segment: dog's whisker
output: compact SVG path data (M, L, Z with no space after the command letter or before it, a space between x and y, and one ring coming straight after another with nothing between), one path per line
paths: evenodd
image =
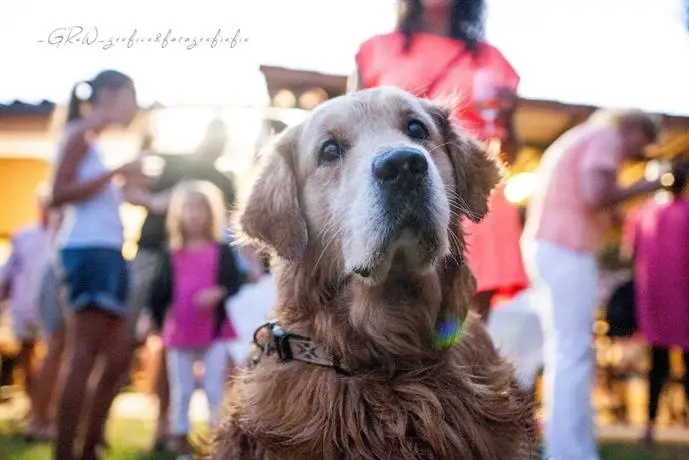
M327 220L330 224L330 229L335 228L335 230L328 240L324 243L323 248L313 267L312 276L315 274L319 266L320 262L324 256L327 252L331 244L340 236L343 231L341 225L344 220L344 214L334 219L331 218ZM336 227L339 226L339 228Z
M455 191L451 191L447 194L449 195L448 200L450 202L451 206L454 205L464 214L474 220L479 217L476 213L472 211L462 196Z
M445 147L449 145L451 145L452 144L448 142L444 142L435 146L428 150L429 154L436 150L437 149Z
M312 274L315 273L318 267L320 262L330 246L340 234L341 233L340 231L336 231L324 246L319 256L314 264L313 270Z

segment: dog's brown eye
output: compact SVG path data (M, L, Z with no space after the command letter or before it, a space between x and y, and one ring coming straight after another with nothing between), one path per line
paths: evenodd
M341 159L343 155L343 150L340 144L333 140L327 140L321 147L319 154L319 164L329 164L337 161Z
M424 124L417 120L413 119L408 122L407 127L407 135L413 139L422 140L429 138L429 133Z

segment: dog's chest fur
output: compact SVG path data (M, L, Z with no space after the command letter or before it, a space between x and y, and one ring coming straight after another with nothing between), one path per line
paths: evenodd
M330 370L302 363L280 364L268 358L235 383L228 424L220 434L224 443L234 438L243 447L234 454L215 458L302 460L315 459L449 459L496 460L520 458L519 451L527 445L524 436L523 401L519 401L509 379L496 379L496 374L505 372L500 362L491 363L466 360L461 368L453 364L460 350L447 350L446 358L433 367L388 378L380 376L343 377Z

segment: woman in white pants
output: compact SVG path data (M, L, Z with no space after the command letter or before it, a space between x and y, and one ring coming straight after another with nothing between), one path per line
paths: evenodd
M534 307L540 319L543 332L544 374L547 406L545 419L549 421L545 435L550 444L557 446L558 452L566 452L567 456L555 456L551 458L588 460L597 458L594 425L594 412L590 401L593 388L595 354L592 345L598 281L595 255L575 251L547 242L525 241L522 246L525 265L532 284L531 296Z
M617 173L623 160L641 159L647 145L657 140L659 128L651 117L638 110L598 112L585 123L568 131L545 152L541 164L536 188L530 202L522 242L523 255L533 291L532 299L541 321L544 343L545 393L545 457L554 460L598 460L593 408L591 401L594 376L595 356L592 346L598 282L596 255L601 245L602 223L615 205L638 195L656 190L660 187L659 181L642 181L626 189L620 189L616 184Z

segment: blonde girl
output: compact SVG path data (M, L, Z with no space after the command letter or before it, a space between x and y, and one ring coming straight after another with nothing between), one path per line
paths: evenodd
M237 336L226 314L224 304L226 299L237 292L243 280L230 246L225 241L225 222L223 198L220 190L209 182L195 181L182 183L173 189L167 219L167 227L169 238L169 253L164 259L154 284L150 303L154 320L162 330L170 387L170 432L178 454L191 454L191 449L188 437L190 429L188 412L195 385L193 367L196 361L204 361L203 387L209 404L211 425L215 424L222 398L222 392L228 364L227 343Z

